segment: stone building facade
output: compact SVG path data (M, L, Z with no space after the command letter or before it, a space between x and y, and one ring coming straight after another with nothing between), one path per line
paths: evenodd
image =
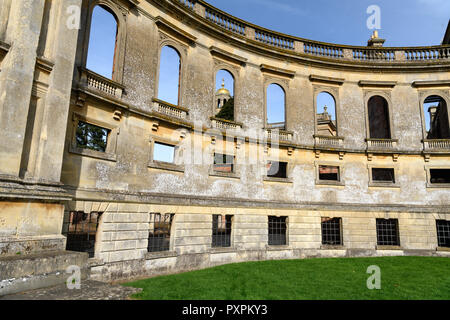
M73 258L96 279L119 279L189 270L240 261L318 257L371 256L421 254L447 256L450 213L450 137L427 139L426 121L423 105L428 96L438 96L450 106L450 46L388 48L380 46L349 46L323 43L278 33L239 19L217 9L202 0L2 0L0 12L0 267L8 260L25 261L28 256L65 255L73 250L90 251L90 257ZM113 69L111 80L86 68L92 13L97 5L111 13L118 24ZM176 50L180 58L178 105L158 100L160 52L166 45ZM234 121L216 119L215 74L224 68L234 76ZM315 101L320 91L330 93L336 101L336 135L320 135ZM281 131L267 126L267 87L274 82L285 91L285 123ZM160 161L158 152L164 147L172 152L172 161ZM100 139L82 142L81 132L95 133ZM71 26L78 9L81 14L79 29ZM18 271L13 278L29 276ZM280 169L272 173L274 163Z

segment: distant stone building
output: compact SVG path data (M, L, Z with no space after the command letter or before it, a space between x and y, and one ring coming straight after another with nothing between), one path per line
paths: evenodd
M447 110L450 100L450 47L445 44L428 47L387 48L375 34L366 47L325 43L274 32L229 15L200 0L2 0L0 10L0 295L65 281L67 266L78 266L83 276L106 280L177 272L241 261L319 257L405 255L418 254L450 256L450 145ZM87 68L93 10L105 10L117 24L109 33L117 47L107 54L114 57L109 78ZM223 87L216 93L215 80L218 71L226 70L234 77L234 120L223 120L213 117L230 95ZM284 93L283 124L268 124L267 88L274 83ZM317 112L317 95L326 91L335 98L336 120ZM175 50L180 69L168 77L160 67L162 48ZM158 98L167 78L179 79L172 89L179 102L171 104ZM426 100L438 96L441 102L432 113L431 135L427 131ZM434 138L437 127L442 134Z

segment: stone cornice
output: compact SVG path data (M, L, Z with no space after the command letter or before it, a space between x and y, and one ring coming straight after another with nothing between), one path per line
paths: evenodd
M247 59L235 54L230 53L224 50L214 46L211 46L209 49L211 54L214 56L219 56L217 57L223 58L227 60L230 60L235 63L245 66L247 62Z
M260 65L260 69L263 73L264 72L281 76L289 78L294 78L294 77L296 73L295 71L284 69L272 66L266 64L262 64Z
M396 86L398 82L394 81L376 81L362 80L358 82L358 85L362 87L377 87L392 88Z
M450 87L450 80L437 80L425 81L419 80L421 81L414 81L412 84L412 86L417 88L428 87Z
M156 17L155 22L160 29L174 35L179 38L183 39L188 43L192 45L196 42L197 38L189 33L179 28L160 16Z
M328 77L324 76L315 75L311 74L308 79L312 82L327 83L327 84L342 85L345 81L345 79L341 78Z

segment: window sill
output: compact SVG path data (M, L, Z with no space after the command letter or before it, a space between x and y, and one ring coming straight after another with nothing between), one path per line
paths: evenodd
M209 249L209 253L213 254L228 253L234 252L236 251L235 248L231 247L213 247Z
M320 180L316 180L315 184L321 186L319 185L328 186L345 186L345 183L340 181L332 181Z
M97 151L95 150L80 148L71 146L69 150L69 153L76 154L93 158L110 161L115 162L117 161L117 156L116 154Z
M176 257L178 256L176 252L174 251L160 251L158 252L148 252L145 254L145 258L146 260L150 260L164 258Z
M287 183L293 183L293 179L291 178L285 178L271 177L265 176L264 178L263 176L263 181L270 182Z
M447 183L434 183L436 184L427 183L427 188L450 188L450 183L446 184Z
M149 168L165 170L180 172L184 172L184 166L171 163L156 161L151 161L147 164Z
M320 249L325 250L344 250L347 249L343 246L345 245L325 245L323 243L320 247Z
M382 245L377 245L376 248L376 250L402 250L404 249L400 246Z
M369 187L374 187L391 188L400 188L400 185L398 183L380 182L370 182L369 185Z
M436 251L446 252L450 252L450 247L442 247L438 246L436 249Z
M222 177L229 178L240 179L240 176L236 173L227 173L216 171L211 171L209 174L209 176L216 177Z
M291 246L287 245L266 245L266 250L269 251L277 251L290 250L292 249Z

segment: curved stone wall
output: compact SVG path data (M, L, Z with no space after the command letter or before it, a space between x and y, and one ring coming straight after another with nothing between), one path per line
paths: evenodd
M437 252L436 220L450 220L450 190L448 184L433 184L430 180L430 170L450 167L450 140L427 141L422 104L427 96L438 95L450 105L450 46L411 48L360 47L329 44L285 35L256 26L229 15L202 1L115 1L85 1L76 56L76 64L62 170L62 183L74 199L66 204L66 211L103 212L96 240L97 276L119 278L151 273L171 272L237 261L315 256L333 256L431 253L445 255L443 251ZM120 18L114 78L108 80L86 68L91 10L99 3ZM179 103L175 105L157 99L160 53L165 45L177 50L181 59ZM217 70L227 69L234 76L234 122L215 118L215 84ZM170 251L163 253L147 253L151 213L175 213L170 239ZM111 130L105 153L77 148L74 136L80 120ZM329 92L336 100L337 136L331 138L320 135L317 128L316 99L320 92ZM272 83L280 85L285 93L285 124L281 132L266 125L266 87ZM368 102L374 96L382 96L387 103L390 139L370 138ZM213 214L233 215L231 247L219 250L211 247ZM398 219L400 246L384 248L377 245L376 218ZM338 217L342 219L342 244L335 248L322 244L321 217ZM287 241L286 246L268 246L268 216L288 216ZM163 164L153 160L154 147L157 142L177 145L177 157L184 160L176 164ZM212 168L214 152L234 154L236 162L233 174L216 174ZM287 177L279 179L265 177L264 170L269 160L288 162ZM371 168L389 168L394 170L395 182L379 185L372 180ZM320 179L319 170L321 166L339 167L340 181L331 183ZM261 159L253 163L249 160L257 153Z

